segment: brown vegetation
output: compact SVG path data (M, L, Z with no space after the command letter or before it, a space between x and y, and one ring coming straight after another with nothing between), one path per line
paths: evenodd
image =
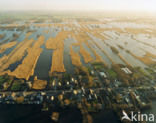
M2 53L7 49L8 49L16 45L18 43L14 41L15 42L11 42L1 45L0 48L0 53Z
M146 53L143 57L137 56L131 52L129 50L129 52L132 56L136 58L142 62L147 65L150 65L155 64L155 60L154 62L151 58L156 58L156 55L150 54L152 53L146 52Z
M54 50L52 60L52 66L50 72L50 73L55 72L64 72L66 71L64 67L63 59L64 45L64 39L67 38L68 34L67 32L63 31L61 32L59 32L57 36L55 38L51 38L48 40L47 40L46 44L46 48L48 49L52 49Z
M6 36L4 34L0 34L0 39L2 39Z
M32 44L34 41L35 40L28 40L27 37L24 41L20 42L17 46L10 54L6 55L5 55L1 58L0 59L0 75L7 73L7 71L3 71L9 67L9 65L10 65L18 61L20 61L25 54L27 50Z
M72 60L72 64L76 66L81 66L82 65L79 54L73 51L72 46L70 46L70 55Z
M98 31L91 32L92 35L100 39L104 40L108 39L106 37L101 34L100 35L101 31L98 30Z
M56 49L53 53L52 63L51 72L65 72L66 71L64 67L63 58L63 54L64 50L62 49Z
M24 101L24 97L22 96L18 97L17 98L16 96L15 101L20 104L21 103Z
M37 90L41 90L46 88L47 84L47 81L43 80L34 80L32 88Z
M124 49L121 45L117 45L119 48L123 50Z
M93 59L90 54L91 53L87 53L89 52L85 50L82 44L83 43L84 43L91 38L87 37L89 36L85 34L87 33L80 33L76 34L76 35L72 33L72 35L78 42L76 44L72 44L80 47L80 54L82 55L85 62L85 63L89 63L89 62L93 61Z
M44 38L45 37L41 36L39 38L31 48L28 48L27 53L28 53L27 55L22 62L22 64L21 64L12 72L8 74L13 75L17 77L18 78L26 78L24 79L28 80L30 76L34 74L34 71L36 64L41 52L42 52L42 48L39 47L44 43Z
M111 46L110 47L113 53L114 52L116 54L120 53L119 52L115 47Z
M155 35L155 33L147 31L147 28L141 29L143 28L125 28L125 31L129 33L137 35L138 34L143 33L141 34L146 34Z
M89 62L93 61L93 59L89 53L84 49L82 45L80 45L80 52L82 55L84 59L85 63L89 63Z
M96 58L96 60L94 61L99 62L104 62L101 57L102 56L99 56L96 52L88 43L87 41L86 43L87 45L93 53Z
M113 64L115 64L113 60L111 58L106 52L105 50L101 48L99 44L94 41L93 41L96 46L106 55Z
M129 66L130 66L132 65L128 63L122 55L120 55L120 52L118 55L123 62Z

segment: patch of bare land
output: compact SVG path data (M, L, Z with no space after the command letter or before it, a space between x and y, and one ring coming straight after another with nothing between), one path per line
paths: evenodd
M70 49L70 55L72 60L72 64L76 66L81 66L82 65L79 54L73 51L72 46L71 44Z
M45 89L47 85L47 81L43 80L34 80L32 87L32 89L39 90Z
M35 40L28 40L26 36L26 39L18 44L17 46L10 54L6 55L5 55L1 58L0 59L0 75L2 75L6 73L8 72L4 70L6 69L12 64L16 62L21 60L25 54L27 50L32 44L34 41Z
M52 64L51 68L50 73L57 72L64 72L66 71L64 65L63 61L64 45L64 39L66 39L68 35L68 33L64 31L60 32L58 34L55 38L49 38L51 39L47 40L46 44L46 48L48 49L52 49L54 50L52 58Z
M42 44L43 46L44 41L44 37L42 36L40 36L36 42L35 42L33 46L27 49L27 55L22 62L22 64L18 65L18 66L14 71L10 73L10 71L8 74L15 76L18 78L23 78L27 80L30 79L28 78L34 74L34 71L36 64L41 52L42 52L42 48L40 48Z
M10 42L2 45L0 47L0 53L2 53L6 50L16 45L17 43L15 40L14 42Z

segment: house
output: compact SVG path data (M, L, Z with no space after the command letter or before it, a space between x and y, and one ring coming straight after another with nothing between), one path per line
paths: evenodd
M126 66L125 68L121 68L121 70L122 70L127 74L132 74L132 73Z
M77 90L73 90L73 92L76 96L78 92L77 91Z
M68 80L67 85L69 85L69 81Z
M132 73L127 67L125 68L129 74L133 74Z
M91 75L94 75L94 71L92 69L91 71Z
M57 112L53 112L52 116L51 117L52 120L56 122L58 121L59 117L59 113Z
M100 76L104 78L107 78L107 75L103 72L99 72Z
M74 78L72 76L71 81L74 82Z
M54 100L54 96L51 96L51 100L53 101Z

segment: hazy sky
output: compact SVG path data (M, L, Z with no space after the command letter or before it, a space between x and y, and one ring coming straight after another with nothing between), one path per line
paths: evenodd
M63 9L70 10L136 10L141 11L139 10L148 11L156 11L156 0L0 0L0 10L54 10L52 9L59 10L65 10Z

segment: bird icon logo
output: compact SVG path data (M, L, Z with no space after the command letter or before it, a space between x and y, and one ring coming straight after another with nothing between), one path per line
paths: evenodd
M122 110L123 116L121 120L125 120L124 119L131 121L131 120L126 112L123 110L123 112Z

